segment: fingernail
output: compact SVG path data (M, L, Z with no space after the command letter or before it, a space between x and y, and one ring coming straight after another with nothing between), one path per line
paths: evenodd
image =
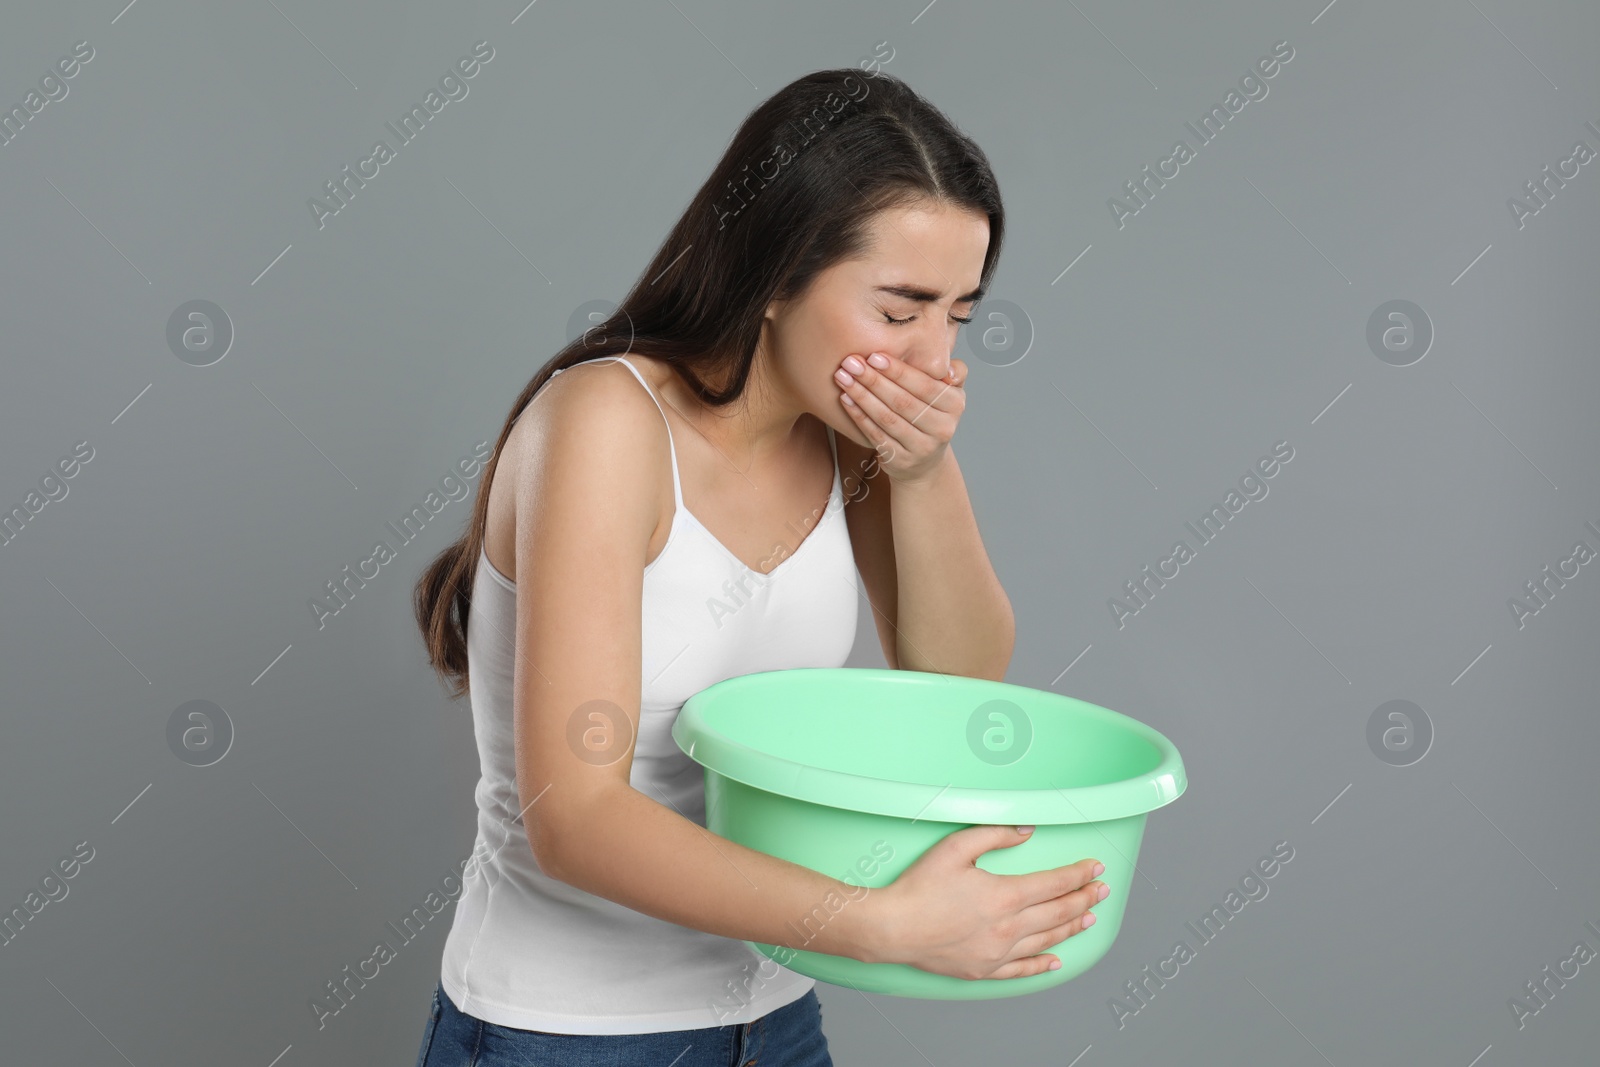
M889 366L889 362L887 358L881 354L877 353L872 353L868 358L867 362L879 369L884 369Z
M1091 926L1098 920L1094 913L1090 912L1085 914L1082 925L1083 928L1086 929Z
M854 383L854 379L845 369L841 369L835 372L835 379L843 386L848 386Z
M1110 891L1108 885L1102 883L1099 888L1098 895L1099 899L1103 900L1108 896Z
M846 369L852 373L859 374L863 372L865 368L860 360L852 354L843 360L843 364Z
M1097 877L1104 872L1105 868L1103 863L1097 862L1093 870L1092 875L1093 877Z
M1016 828L1018 832L1025 835L1033 832L1035 828L1031 826L1019 826Z
M1059 970L1062 965L1059 958L1054 958L1047 968L1051 971Z

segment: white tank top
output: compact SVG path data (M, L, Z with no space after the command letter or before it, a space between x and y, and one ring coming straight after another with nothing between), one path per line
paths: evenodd
M802 997L816 982L756 953L743 942L664 921L548 877L537 868L520 814L513 747L513 681L516 586L479 554L468 622L470 701L482 774L475 789L477 835L442 957L441 985L459 1009L489 1023L521 1029L570 1034L622 1034L691 1029L750 1022ZM854 644L858 615L858 578L847 527L834 431L828 428L835 470L828 504L797 548L765 576L745 566L686 509L669 422L675 506L667 542L642 575L642 653L640 722L629 778L633 788L704 827L704 769L679 750L669 733L686 698L723 679L773 669L843 666ZM622 361L662 408L646 380L625 357Z

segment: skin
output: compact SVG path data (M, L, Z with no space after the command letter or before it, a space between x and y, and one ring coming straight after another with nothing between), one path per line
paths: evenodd
M870 891L721 838L630 785L631 741L638 729L641 673L641 571L665 546L675 507L662 414L625 368L596 362L554 378L512 429L491 486L484 548L491 564L518 584L514 713L518 789L529 842L541 870L553 878L667 921L720 935L879 962L898 962L957 977L998 979L1040 973L1056 961L1045 949L1086 928L1105 889L1093 860L1024 875L993 875L974 865L978 855L1027 840L1010 826L973 826L945 836L888 886ZM852 546L890 666L1002 680L1015 643L1011 607L985 554L950 441L965 405L966 366L951 356L959 325L972 309L989 233L984 216L924 203L878 214L867 254L824 271L802 297L768 306L749 388L737 403L712 411L689 394L669 368L643 357L629 357L661 400L677 452L685 506L739 559L764 574L789 557L822 516L834 473L824 426L835 428ZM568 743L569 723L598 715L612 725L617 749L612 759L579 758ZM794 922L827 900L850 900L810 941L797 941ZM921 289L918 299L884 286Z
M881 212L872 222L867 255L826 269L800 299L768 305L750 383L740 400L714 412L703 406L667 368L655 367L651 382L700 441L679 452L687 507L751 568L766 574L799 546L792 529L806 530L819 518L831 484L831 458L817 421L837 431L847 526L887 663L894 668L1003 680L1016 635L1010 603L989 562L950 442L965 406L966 364L952 355L959 328L975 309L989 232L986 216L940 204L921 204ZM670 498L651 546L651 559L665 542L672 505ZM920 297L889 290L893 287L919 291Z

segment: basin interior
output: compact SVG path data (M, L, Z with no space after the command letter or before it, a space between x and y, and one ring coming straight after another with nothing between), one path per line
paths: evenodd
M955 676L931 676L919 672L855 670L849 684L840 684L836 672L798 670L746 676L724 686L701 706L706 729L734 744L806 767L896 782L975 789L1036 790L1082 788L1140 778L1155 771L1164 755L1138 721L1078 699L1019 686Z

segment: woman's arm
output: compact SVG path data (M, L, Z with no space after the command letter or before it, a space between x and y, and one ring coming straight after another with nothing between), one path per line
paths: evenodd
M896 606L897 649L900 668L1003 681L1014 647L1014 619L1012 608L983 547L971 504L953 451L947 450L934 477L925 483L897 483L880 474L889 503L899 594Z
M527 439L518 438L515 488L517 613L514 703L517 782L528 840L540 870L561 881L656 918L716 935L876 962L900 963L955 977L999 979L1039 974L1058 961L1045 950L1084 929L1100 890L1093 860L1027 874L994 875L975 865L981 853L1022 843L1028 836L1008 826L971 826L945 836L886 886L867 889L740 845L711 832L629 783L640 706L642 571L663 502L668 446L654 404L623 369L566 371L531 419ZM932 498L910 505L908 526L940 521ZM911 536L909 556L926 559L924 536ZM573 724L588 735L575 743Z
M873 917L877 893L737 844L711 832L629 783L640 705L642 571L663 501L668 455L661 419L648 395L623 368L602 364L569 370L547 385L527 415L527 436L516 440L515 484L517 616L514 694L517 780L528 840L540 869L552 877L657 918L714 934L874 961L883 921ZM582 742L573 742L575 720Z
M913 481L893 479L872 450L838 434L839 457L848 504L846 512L857 564L868 592L887 662L894 668L1003 680L1014 649L1015 629L1012 607L989 561L956 458L947 441L930 472ZM893 435L921 436L909 423L931 426L930 407L899 387L884 374L868 368L848 391L860 399L853 419L876 416L888 426L873 425L888 454L898 447ZM889 373L903 377L915 369L897 360ZM955 360L958 381L964 380L965 366ZM876 399L878 391L889 396L889 403Z

